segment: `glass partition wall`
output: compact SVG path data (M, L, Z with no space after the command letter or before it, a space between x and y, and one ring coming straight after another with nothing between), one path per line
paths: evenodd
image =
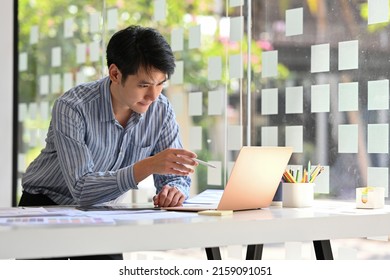
M18 125L17 153L16 204L21 190L20 179L27 166L43 148L50 117L51 106L56 98L74 85L100 78L107 74L105 59L105 46L114 32L131 24L150 26L159 30L170 42L176 58L176 70L164 92L172 102L180 128L184 146L196 152L200 158L216 165L216 169L199 166L193 176L192 195L209 188L223 188L239 149L244 145L269 146L291 146L295 149L290 164L292 169L303 171L310 160L312 166L320 164L326 168L316 181L316 197L354 200L356 187L369 186L384 187L388 197L389 107L389 2L384 0L369 1L301 0L278 1L270 0L188 0L120 1L116 0L44 1L19 0L18 83ZM149 184L145 184L143 200L150 200L153 192Z

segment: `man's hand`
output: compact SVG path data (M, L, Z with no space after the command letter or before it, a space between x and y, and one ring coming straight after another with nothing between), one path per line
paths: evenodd
M134 166L134 177L137 183L138 183L147 177L152 174L170 174L175 175L188 176L194 172L193 166L194 167L198 165L197 161L192 160L198 156L190 151L183 149L179 149L169 148L159 153L138 162Z
M157 195L153 197L154 205L157 206L162 207L166 207L181 206L185 199L185 198L184 194L180 192L180 190L175 187L170 187L172 186L165 185Z

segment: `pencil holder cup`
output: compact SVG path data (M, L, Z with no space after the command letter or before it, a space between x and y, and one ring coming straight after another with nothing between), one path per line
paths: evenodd
M313 205L314 195L314 189L315 183L283 183L282 188L282 192L283 196L282 203L283 207L297 208L310 207Z

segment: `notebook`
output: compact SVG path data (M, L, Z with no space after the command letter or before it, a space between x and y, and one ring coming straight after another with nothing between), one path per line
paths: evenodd
M292 147L268 147L244 146L241 149L234 165L227 183L224 189L220 200L218 204L209 204L211 205L201 204L197 205L191 204L187 204L177 207L170 207L162 208L167 210L182 211L222 210L233 210L233 211L265 208L270 206L277 189L292 153Z

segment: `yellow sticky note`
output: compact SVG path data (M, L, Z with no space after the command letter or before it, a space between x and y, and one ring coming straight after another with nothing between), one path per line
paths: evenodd
M232 215L233 213L233 211L231 210L206 210L202 211L199 211L198 214L200 215L217 216L221 216Z

